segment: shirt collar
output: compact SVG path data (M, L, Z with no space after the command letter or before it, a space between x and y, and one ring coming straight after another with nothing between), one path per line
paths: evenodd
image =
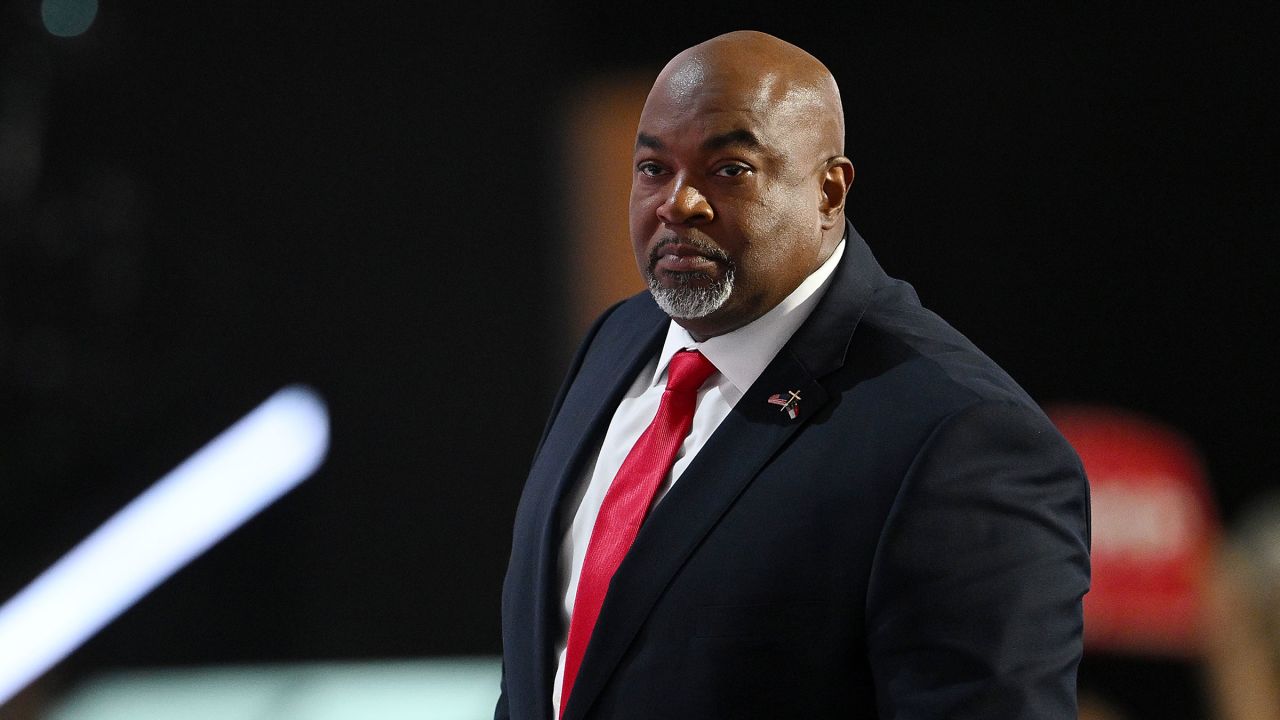
M668 331L650 384L665 382L666 368L676 352L685 349L700 351L713 363L728 386L721 382L722 389L734 403L746 392L812 311L829 286L831 277L845 249L843 239L826 261L776 306L757 319L729 333L711 338L700 343L694 340L685 329L672 320L669 324Z

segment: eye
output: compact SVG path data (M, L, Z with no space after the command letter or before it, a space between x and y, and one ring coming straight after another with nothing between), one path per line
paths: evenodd
M752 168L744 164L735 162L724 165L716 169L715 174L724 177L734 178L743 176L751 172Z
M665 168L655 162L649 161L643 161L637 165L637 171L645 176L654 177L659 176L665 173Z

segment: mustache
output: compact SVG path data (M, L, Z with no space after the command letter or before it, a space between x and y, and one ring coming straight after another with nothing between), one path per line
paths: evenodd
M648 266L651 273L654 269L658 261L663 255L663 250L674 245L682 245L694 248L698 253L708 258L732 267L733 263L727 254L716 245L708 241L695 237L682 238L672 235L660 240L650 252Z

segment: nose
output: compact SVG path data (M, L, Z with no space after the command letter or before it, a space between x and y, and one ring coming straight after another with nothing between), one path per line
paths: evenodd
M677 181L668 197L657 209L657 215L662 222L669 225L696 225L711 221L714 217L714 211L705 197L687 182Z

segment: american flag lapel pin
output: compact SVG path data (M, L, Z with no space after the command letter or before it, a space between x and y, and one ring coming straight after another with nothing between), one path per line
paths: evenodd
M771 404L780 405L780 411L787 413L790 419L795 420L798 416L799 410L799 406L798 402L801 398L799 391L788 391L788 397L785 398L779 393L773 395L767 400Z

